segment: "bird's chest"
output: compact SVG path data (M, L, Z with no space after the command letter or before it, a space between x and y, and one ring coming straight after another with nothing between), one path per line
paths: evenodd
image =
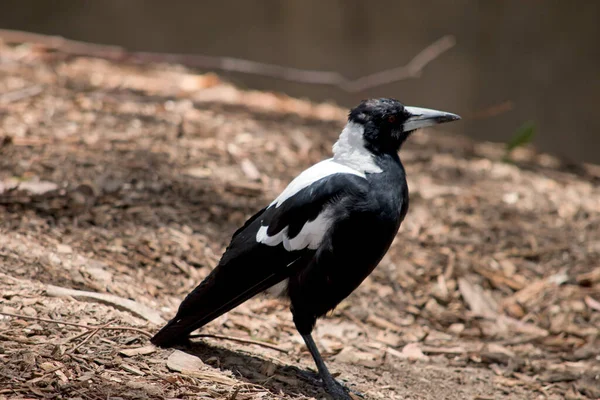
M373 187L364 206L364 211L358 212L348 219L346 225L337 231L344 236L345 247L354 249L366 258L377 260L387 251L395 236L406 213L408 194L398 187L383 185L379 187Z
M390 174L379 176L372 178L370 183L369 202L371 209L377 223L394 229L394 236L398 229L408 210L408 189L406 181L403 174Z

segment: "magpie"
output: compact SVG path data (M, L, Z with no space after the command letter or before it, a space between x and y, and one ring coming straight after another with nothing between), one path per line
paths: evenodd
M346 389L333 378L323 360L311 335L317 319L329 312L359 286L378 264L390 246L408 210L409 196L405 172L397 151L416 129L460 119L459 115L423 108L405 106L394 98L366 99L350 111L347 123L333 147L333 157L317 163L297 176L272 203L247 220L234 234L218 265L181 303L175 316L150 341L161 348L188 343L189 334L261 292L269 292L289 299L294 322L313 358L326 390L334 399L351 399Z

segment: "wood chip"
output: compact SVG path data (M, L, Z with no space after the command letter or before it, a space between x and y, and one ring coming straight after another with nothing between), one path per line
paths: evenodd
M156 347L152 345L151 345L140 347L136 348L122 349L118 352L121 354L128 357L132 357L138 355L147 355L152 353L156 351L157 349Z
M122 363L124 364L121 364L121 368L129 372L139 376L145 376L145 373L137 368L133 366L126 363Z
M184 171L184 175L195 178L204 179L209 177L214 173L210 169L202 167L193 167Z
M367 367L374 368L379 366L383 363L383 358L381 353L370 352L366 352L360 351L355 348L351 346L347 346L334 358L338 362L342 362L357 365L355 364L361 365Z
M463 298L475 315L482 317L493 318L497 315L497 305L490 295L483 290L480 286L471 283L465 278L459 278L458 281L459 290Z
M366 322L370 323L377 327L385 329L389 329L396 332L402 332L402 327L391 322L374 314L369 314L366 320Z
M594 284L600 282L600 267L598 267L589 272L580 274L575 277L575 279L577 283L583 286L590 286Z
M411 360L415 360L419 359L422 360L426 360L430 358L424 354L421 349L419 343L410 343L406 345L405 345L403 349L402 348L402 353L407 359Z
M242 171L247 178L251 180L259 180L261 176L261 175L258 169L251 160L245 158L240 162L240 166L242 170Z
M69 380L65 373L60 370L56 370L55 373L63 383L67 383Z
M591 309L596 311L600 311L600 301L598 301L589 296L585 296L584 300L587 306Z
M421 346L421 350L423 353L432 354L450 354L454 355L454 354L458 355L467 353L467 350L463 347L459 346L451 347L439 347L425 346Z
M390 348L386 348L386 354L390 355L397 358L405 360L427 360L430 358L424 354L421 349L419 343L409 343L400 351Z

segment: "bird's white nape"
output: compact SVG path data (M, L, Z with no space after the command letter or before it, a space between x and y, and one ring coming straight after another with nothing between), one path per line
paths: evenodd
M320 162L307 169L297 176L271 204L278 207L288 199L292 197L301 190L322 179L328 176L340 173L352 174L358 176L365 177L364 173L350 167L334 161L334 159L327 159Z
M348 122L340 135L339 139L333 146L333 160L338 163L344 165L362 173L381 173L382 169L375 163L373 154L365 147L364 136L364 127L360 124L353 122Z

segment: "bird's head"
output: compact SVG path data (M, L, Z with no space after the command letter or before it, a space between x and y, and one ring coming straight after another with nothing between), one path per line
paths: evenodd
M458 115L446 112L423 108L406 106L394 99L382 98L362 101L358 106L350 111L348 121L350 125L362 132L362 138L367 149L374 153L383 153L396 152L412 132L418 129L461 119Z

